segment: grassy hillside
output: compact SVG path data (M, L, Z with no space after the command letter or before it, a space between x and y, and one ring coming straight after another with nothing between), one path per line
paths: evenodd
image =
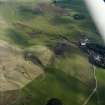
M31 103L31 105L36 105L34 104L40 105L44 105L42 104L46 105L47 101L50 99L55 97L56 98L60 99L62 101L63 105L69 105L67 104L73 105L73 104L77 105L81 105L88 96L89 93L87 93L92 91L87 91L88 89L83 83L73 77L66 74L60 70L53 68L54 69L50 68L48 68L47 67L46 72L45 78L39 78L39 79L34 81L25 88L23 90L23 96L26 96L23 98L23 102L22 100L21 105L23 104L27 105ZM96 105L96 101L95 103L94 100L89 104L92 105Z
M30 54L31 53L34 55L35 61L39 65L45 70L45 76L34 80L22 90L22 100L13 105L46 105L47 101L52 98L57 98L61 100L64 105L82 105L85 101L91 92L95 85L92 65L89 63L87 55L82 51L78 47L76 43L83 38L89 38L89 40L99 43L103 43L103 42L92 21L88 13L82 0L62 0L57 2L53 2L53 0L17 0L15 1L9 0L4 2L0 2L0 39L5 40L12 44L16 47L16 46L20 47L23 51L23 56L26 51ZM101 101L101 105L105 105L104 96L105 98L104 89L104 72L101 68L97 68L96 73L97 78L98 82L98 88L99 100ZM97 105L97 94L94 94L90 101L89 101L88 105ZM50 63L46 66L43 59L48 60L47 54L52 54ZM42 46L46 49L42 51L42 47L38 47L41 49L38 49L34 46ZM31 60L33 61L33 57Z

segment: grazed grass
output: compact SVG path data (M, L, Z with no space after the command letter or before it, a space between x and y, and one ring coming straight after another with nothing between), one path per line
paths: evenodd
M86 37L93 41L102 43L102 41L92 21L90 21L90 17L83 3L83 0L63 0L55 5L56 9L59 8L63 7L67 13L66 16L64 13L60 14L57 14L57 10L54 10L54 8L51 8L51 4L50 7L47 1L47 4L46 9L50 11L43 11L40 13L36 13L36 9L34 12L34 9L37 5L38 2L43 2L43 0L17 0L17 2L7 2L0 4L0 14L3 18L9 25L10 26L5 29L0 28L0 39L6 40L15 45L17 45L22 48L25 48L30 47L34 45L37 45L50 46L51 50L53 45L54 47L56 43L58 41L66 40L70 43L74 41L76 41L76 42L80 39L84 37ZM59 98L63 101L64 105L81 105L84 101L90 91L88 89L86 85L93 79L91 74L91 77L89 77L91 71L91 67L89 63L86 55L77 48L76 48L71 47L72 52L65 53L65 56L61 57L56 57L55 61L51 67L47 68L45 77L39 78L35 80L25 88L23 90L23 97L24 95L23 101L18 105L22 105L22 103L25 103L25 105L41 105L46 104L47 100L54 97L58 97ZM100 71L97 71L97 76L99 80L100 84L104 84L104 75L103 71L98 70ZM81 14L85 16L85 18L81 20L77 20L72 17L76 14ZM96 105L96 97L93 97L93 98L89 104L90 105ZM56 11L55 13L53 12Z
M24 96L26 97L22 99L24 100L18 105L22 105L23 102L26 105L30 104L31 105L38 104L36 105L41 105L45 104L46 105L47 101L48 100L55 97L62 100L63 104L64 105L73 104L77 105L81 105L85 99L86 98L85 95L87 96L87 90L86 86L84 86L81 82L74 78L70 76L69 76L60 70L53 68L54 69L47 68L46 76L43 80L43 78L39 78L39 79L32 82L33 83L27 86L29 87L25 88L24 88L23 92L23 96ZM96 105L91 103L90 103L90 105Z

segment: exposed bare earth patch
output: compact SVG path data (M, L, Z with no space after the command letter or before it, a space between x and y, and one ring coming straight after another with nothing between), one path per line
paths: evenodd
M12 45L11 45L6 42L0 40L0 105L6 105L8 104L4 104L3 100L4 100L8 97L9 99L9 95L4 95L8 93L5 92L11 91L9 94L10 94L10 96L15 92L11 92L13 91L17 91L22 88L30 82L35 78L42 74L43 74L43 72L42 68L38 66L31 63L32 62L26 61L24 60L21 54L21 49L12 47Z
M0 16L0 28L4 29L8 28L9 25L8 22L7 22L3 19L4 18Z
M22 87L41 73L42 73L42 69L36 65L34 65L30 62L24 60L21 55L20 49L17 49L13 47L7 43L3 41L0 41L0 85L1 83L0 87L0 91L13 90L17 89Z

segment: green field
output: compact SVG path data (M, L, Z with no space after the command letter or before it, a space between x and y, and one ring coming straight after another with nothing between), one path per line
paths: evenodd
M76 44L80 39L85 38L89 38L91 41L99 43L103 43L103 42L93 23L89 14L82 0L60 0L54 4L53 0L19 0L11 1L13 0L8 0L4 2L0 2L0 39L7 41L11 44L22 49L24 53L26 51L34 53L34 55L40 62L39 66L43 67L45 73L44 76L39 77L33 81L21 90L22 99L18 102L13 105L46 105L47 101L52 98L57 98L61 100L64 105L83 105L83 104L89 95L92 91L95 85L94 81L94 77L92 67L88 60L88 56L82 51L80 49ZM105 85L104 81L105 77L105 73L104 69L98 68L96 66L96 75L98 83L98 87L97 91L86 105L105 105ZM55 52L55 47L62 42L66 42L69 46L63 50L61 55L57 55ZM78 15L83 18L75 19L75 15ZM39 48L41 49L37 49L36 46L44 46ZM47 60L46 63L44 63L44 60ZM44 48L47 50L40 50Z

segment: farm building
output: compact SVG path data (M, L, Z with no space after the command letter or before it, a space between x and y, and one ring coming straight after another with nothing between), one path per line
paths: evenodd
M88 53L90 62L95 65L100 67L105 68L105 46L95 43L93 43L89 42L86 38L83 42L83 39L82 42L81 40L79 44L82 49Z

